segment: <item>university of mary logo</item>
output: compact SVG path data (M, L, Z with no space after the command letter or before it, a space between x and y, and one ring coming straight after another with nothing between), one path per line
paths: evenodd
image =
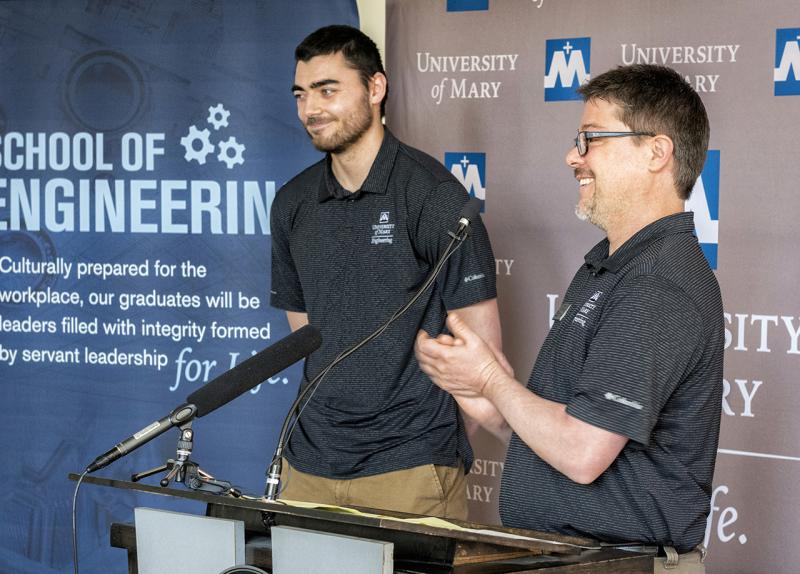
M450 12L477 11L484 11L489 9L489 0L447 0L447 11Z
M591 38L581 38L558 39L546 40L546 52L544 88L546 102L555 101L582 100L576 89L590 79L590 54Z
M717 269L719 209L720 150L708 150L705 164L702 172L695 184L690 197L685 203L685 210L694 212L695 230L701 247L712 269Z
M395 224L391 222L391 213L388 211L380 211L377 218L377 222L371 226L372 233L371 240L371 245L392 245L395 229Z
M485 153L449 152L445 152L444 164L449 170L464 187L471 197L475 197L481 201L481 212L485 211L486 187L485 189L486 173L485 168L486 160Z
M800 28L776 29L776 46L774 76L774 96L783 96L800 95Z

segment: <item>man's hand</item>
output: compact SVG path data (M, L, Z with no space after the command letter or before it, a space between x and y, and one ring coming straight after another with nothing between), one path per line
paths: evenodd
M449 315L446 323L453 335L441 334L435 339L428 336L424 331L420 331L417 337L415 348L419 363L423 371L439 386L455 396L477 397L483 395L483 391L496 371L502 370L492 351L477 334L472 331L461 319L454 315Z
M503 418L488 398L483 395L488 385L498 383L502 375L513 376L513 370L504 356L485 342L455 314L449 314L447 323L452 335L441 334L434 339L421 330L416 339L415 351L421 368L437 386L450 393L456 400L464 413L501 439L508 439L509 430Z

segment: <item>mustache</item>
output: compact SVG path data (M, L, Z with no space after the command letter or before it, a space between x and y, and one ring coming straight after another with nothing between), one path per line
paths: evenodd
M306 119L305 125L310 127L318 123L329 121L334 118L323 116L313 116Z
M594 178L594 175L592 171L583 169L575 169L574 172L574 176L576 179L589 178Z

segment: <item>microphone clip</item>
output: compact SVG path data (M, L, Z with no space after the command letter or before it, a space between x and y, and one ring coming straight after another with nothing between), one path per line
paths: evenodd
M455 232L449 230L446 234L450 237L455 241L462 242L468 237L470 229L470 221L467 219L462 217L459 221L459 224Z
M237 497L241 496L241 491L232 486L230 482L216 479L211 475L201 469L199 465L190 459L193 446L194 432L192 428L192 419L179 427L180 431L175 459L168 459L164 464L131 476L131 482L137 482L144 478L166 471L168 472L160 481L160 487L167 488L171 482L182 483L189 489L217 494L227 494Z

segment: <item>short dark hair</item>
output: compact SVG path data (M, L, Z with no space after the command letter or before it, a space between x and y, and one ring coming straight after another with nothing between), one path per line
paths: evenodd
M585 101L600 99L618 105L620 109L619 119L633 131L668 135L673 141L676 166L673 176L680 197L685 200L690 196L692 189L704 166L710 133L708 117L701 98L679 73L668 67L644 64L637 64L628 66L620 66L597 76L577 89Z
M314 57L322 55L328 55L341 52L349 66L357 71L365 87L369 88L369 81L377 72L386 75L378 48L374 41L361 31L353 27L345 25L331 25L316 30L306 37L295 49L295 62L307 62ZM386 93L381 103L381 116L385 115L385 104L388 97L388 83L387 81Z

